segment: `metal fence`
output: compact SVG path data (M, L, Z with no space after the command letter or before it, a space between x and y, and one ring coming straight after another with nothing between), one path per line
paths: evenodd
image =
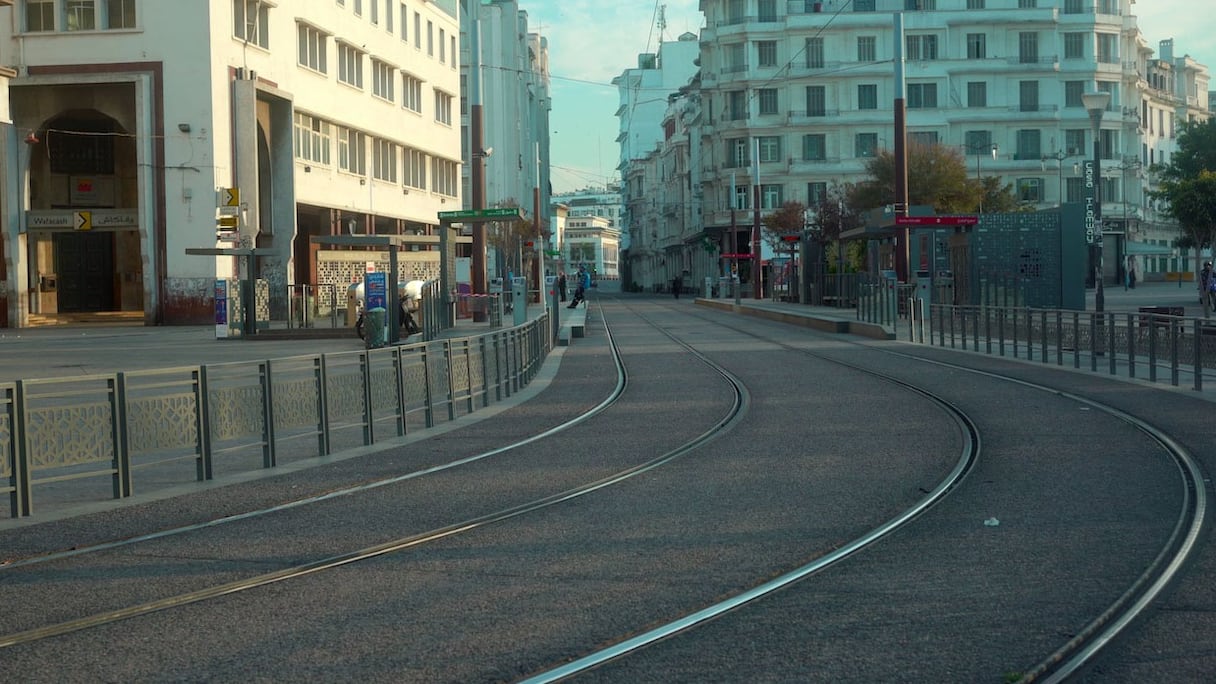
M1202 391L1205 375L1216 375L1216 323L1206 319L1147 312L1101 312L1009 307L933 305L926 308L918 299L910 298L907 303L911 314L905 319L910 339L928 344L1071 367L1180 386L1188 385L1197 391Z
M343 449L374 444L466 415L512 395L533 380L552 345L547 314L520 326L479 335L379 349L67 378L0 383L0 491L9 494L11 517L32 516L36 500L78 503L108 498L122 498L143 491L244 471L270 468L289 460L329 455Z

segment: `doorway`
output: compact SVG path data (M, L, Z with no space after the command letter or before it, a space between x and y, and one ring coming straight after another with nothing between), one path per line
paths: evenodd
M109 232L66 232L54 234L55 267L58 283L57 300L59 313L114 311L113 281L114 269L114 234Z

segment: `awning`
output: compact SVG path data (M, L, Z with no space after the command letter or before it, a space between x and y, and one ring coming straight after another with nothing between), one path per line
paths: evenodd
M1128 255L1161 256L1173 256L1173 249L1165 245L1157 245L1149 243L1130 241L1124 242L1124 253Z

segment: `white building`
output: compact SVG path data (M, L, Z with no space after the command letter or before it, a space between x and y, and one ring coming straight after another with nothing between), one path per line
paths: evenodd
M240 190L236 244L258 248L257 275L269 282L270 306L281 310L293 284L341 284L350 281L346 266L319 267L312 238L353 233L416 235L433 231L438 211L460 207L459 26L456 1L339 0L322 2L75 0L18 0L13 7L0 7L0 62L18 69L9 89L13 124L7 131L7 174L3 203L8 325L27 325L31 312L131 312L147 324L213 322L213 281L237 274L234 258L187 256L186 249L235 245L217 241L216 188ZM348 266L362 272L364 258Z
M733 207L752 213L752 158L758 148L761 209L767 212L792 199L815 206L833 185L863 180L866 162L882 148L892 149L894 86L894 11L903 11L908 138L957 148L982 175L1002 178L1029 208L1046 209L1081 199L1081 179L1073 164L1092 156L1094 135L1080 95L1096 89L1112 93L1098 136L1103 170L1103 215L1116 239L1108 240L1108 263L1115 263L1126 232L1136 241L1161 242L1174 236L1144 213L1147 164L1169 160L1177 121L1207 116L1208 70L1165 49L1155 60L1136 27L1132 0L854 0L842 9L833 3L796 0L702 0L706 23L700 39L700 117L690 129L691 148L700 148L702 225L682 225L679 241L689 246L705 235L729 248ZM634 221L635 187L653 190L667 178L661 161L653 169L623 172L629 191L631 237L663 233L663 211ZM674 203L671 187L656 201Z
M584 264L601 278L608 280L617 280L621 277L622 196L617 187L612 186L605 188L588 188L554 196L556 210L563 218L552 246L559 254L557 267L572 273L580 264Z

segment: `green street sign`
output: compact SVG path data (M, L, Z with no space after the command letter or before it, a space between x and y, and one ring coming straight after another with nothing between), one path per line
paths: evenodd
M562 253L558 250L544 250L546 251L544 253L548 256L558 256Z
M474 210L462 210L438 212L439 219L444 221L453 222L484 221L502 219L523 219L522 210L517 207L506 207L504 208L497 208Z

